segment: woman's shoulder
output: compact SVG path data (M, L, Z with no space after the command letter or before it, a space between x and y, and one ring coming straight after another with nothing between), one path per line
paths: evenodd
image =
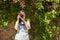
M27 24L30 24L30 19L28 19L26 20Z
M30 19L26 19L26 21L30 21Z

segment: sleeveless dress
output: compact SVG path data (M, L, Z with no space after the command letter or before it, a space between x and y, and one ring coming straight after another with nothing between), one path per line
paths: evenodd
M19 29L16 34L15 36L15 40L29 40L29 37L28 32L24 24L25 23L21 23L20 22Z

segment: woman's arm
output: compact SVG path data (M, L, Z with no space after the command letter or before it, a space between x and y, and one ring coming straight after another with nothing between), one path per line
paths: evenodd
M30 21L28 20L26 21L22 19L24 23L26 28L27 28L27 30L31 29L30 25Z
M15 30L18 30L19 22L20 21L16 21L15 26L14 25Z
M27 20L27 24L29 27L29 29L31 29L30 22L30 20Z
M24 22L25 26L27 29L27 30L31 29L27 22L25 20Z
M18 30L19 22L19 18L20 16L18 14L17 19L17 20L14 27L15 27L16 30Z

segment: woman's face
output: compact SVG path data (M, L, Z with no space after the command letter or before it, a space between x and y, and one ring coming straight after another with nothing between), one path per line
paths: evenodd
M25 12L22 11L21 10L20 15L24 17L21 18L25 19L26 16Z

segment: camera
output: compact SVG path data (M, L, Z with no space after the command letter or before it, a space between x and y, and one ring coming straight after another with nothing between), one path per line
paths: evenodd
M23 18L23 15L20 15L21 18Z

